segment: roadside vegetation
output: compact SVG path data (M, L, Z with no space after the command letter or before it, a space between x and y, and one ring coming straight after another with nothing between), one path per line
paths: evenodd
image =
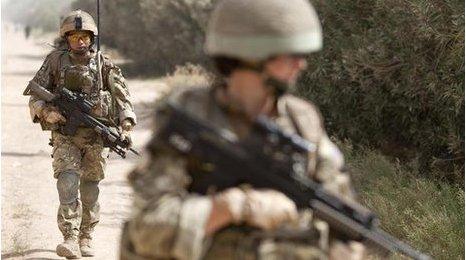
M3 242L2 246L6 249L11 250L7 255L12 256L24 256L31 248L31 244L28 235L26 231L30 228L32 224L30 220L32 216L36 213L32 211L27 205L23 204L18 204L12 213L12 218L22 222L22 225L18 226L18 229L11 235L10 240Z
M339 143L339 147L343 149L360 201L377 213L381 221L381 227L386 231L410 244L421 251L428 253L436 259L464 259L464 191L461 187L426 178L418 175L416 162L402 164L397 160L391 160L377 151L368 148L356 149L348 142Z
M399 159L401 163L409 163L414 160L418 162L417 173L428 178L464 187L464 37L464 1L407 0L396 0L326 1L316 0L316 7L323 19L324 41L323 51L310 56L308 60L309 66L297 90L298 94L315 102L323 112L329 132L341 139L349 139L356 145L362 145L376 148L385 154Z

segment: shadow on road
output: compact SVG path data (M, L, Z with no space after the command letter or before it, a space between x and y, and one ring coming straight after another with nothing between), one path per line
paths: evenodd
M33 157L37 156L44 157L50 157L50 154L49 154L45 152L41 151L41 152L34 153L30 153L12 152L1 152L1 156L3 157L4 156L9 157L7 156L18 157Z
M127 187L129 186L127 182L124 180L122 181L105 181L100 183L101 186L114 186L123 187Z
M45 249L30 249L32 250L27 250L23 252L20 253L16 252L6 253L1 255L2 260L3 259L6 259L16 257L27 257L27 255L28 255L41 252L48 252L53 253L57 252L55 250ZM60 258L26 258L29 259L62 259Z
M117 212L114 211L110 212L100 212L101 217L102 216L106 216L106 222L117 219L117 220L121 220L126 218L127 216L131 215L131 213L130 211L120 210ZM122 223L118 223L119 226ZM101 225L99 222L99 226ZM101 223L104 224L106 223Z
M41 55L27 54L19 54L17 55L11 55L7 56L7 59L20 59L37 60L43 60L45 59L45 55Z
M36 70L32 71L17 71L11 72L13 71L2 72L2 76L27 76L32 78L36 73L38 71ZM23 86L26 87L26 86L27 85Z
M24 260L60 260L63 258L39 258L33 257L35 258L27 258Z
M2 103L1 106L8 107L25 107L29 106L27 104L17 103Z

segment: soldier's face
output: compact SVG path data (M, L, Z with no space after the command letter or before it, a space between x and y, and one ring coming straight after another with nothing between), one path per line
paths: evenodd
M270 60L266 63L265 68L267 74L280 81L293 85L296 83L298 77L303 70L307 68L307 63L305 57L302 55L280 55Z
M280 55L266 62L263 73L248 69L237 69L228 77L226 90L228 98L242 108L247 115L253 118L260 114L270 114L273 110L275 97L273 89L266 85L265 81L269 76L273 78L289 85L294 85L301 71L305 69L307 65L306 60L303 56L295 55Z
M91 44L91 35L89 32L83 31L74 31L76 32L71 32L67 37L68 42L71 49L71 50L79 52L87 51Z

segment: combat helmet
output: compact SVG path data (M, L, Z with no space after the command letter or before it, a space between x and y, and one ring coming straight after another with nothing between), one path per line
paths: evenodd
M314 9L307 0L224 0L217 5L212 14L207 31L205 47L206 53L211 56L223 56L246 60L264 60L275 55L293 53L308 53L320 50L322 46L322 29L317 15Z
M78 30L84 30L92 32L95 37L98 33L97 27L92 16L88 13L79 9L68 13L62 21L60 28L60 37L64 37L66 33L71 31Z

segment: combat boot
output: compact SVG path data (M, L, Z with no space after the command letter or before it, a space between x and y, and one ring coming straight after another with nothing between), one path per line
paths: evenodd
M79 243L80 249L82 256L87 257L91 257L95 255L95 251L92 245L92 239L89 237L81 237Z
M65 257L68 259L77 259L81 258L81 253L77 239L78 238L65 238L64 242L58 245L56 249L56 252L58 256Z

